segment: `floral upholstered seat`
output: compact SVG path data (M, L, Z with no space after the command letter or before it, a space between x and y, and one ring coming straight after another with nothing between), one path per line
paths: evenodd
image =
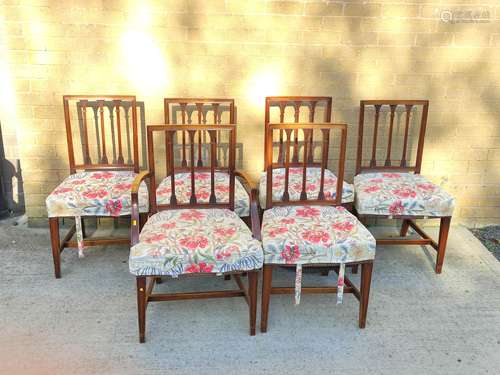
M167 210L157 213L149 218L139 236L139 242L131 248L129 263L130 272L136 276L165 275L176 277L181 274L196 273L220 273L234 271L248 271L261 268L263 261L262 249L259 241L253 239L252 234L248 228L235 212L227 209L182 209L178 210Z
M419 174L407 173L366 173L357 175L354 179L355 193L355 206L358 213L362 214L396 216L400 215L409 216L440 217L446 217L452 215L456 200L441 188Z
M49 217L69 217L92 216L114 216L129 215L131 212L131 186L133 181L137 174L131 171L93 171L91 172L80 172L69 176L47 197L46 202ZM140 187L139 197L140 211L147 212L148 208L148 199L147 186L143 183Z
M302 189L303 168L299 167L289 168L289 196L291 201L300 200L300 196ZM306 191L308 199L316 199L319 193L321 177L321 168L307 168L307 172ZM285 168L273 169L273 200L277 201L281 200L285 186ZM336 196L337 177L329 170L325 168L324 183L324 192L326 200L334 200ZM266 185L267 173L263 172L260 179L259 188L259 192L260 204L262 208L266 208ZM353 186L344 181L343 184L342 203L349 203L354 201L354 190Z
M211 174L208 172L195 172L195 186L196 196L198 203L208 203L211 191ZM191 173L175 173L176 198L178 203L188 204L191 196ZM249 216L249 195L238 178L235 178L235 212L241 217L245 217ZM229 174L224 172L215 172L215 193L217 202L229 202ZM159 185L156 192L158 204L170 204L171 190L171 177L167 176Z
M350 213L342 206L276 206L264 212L262 228L262 239L266 264L344 263L367 260L373 260L375 256L375 239L365 227Z

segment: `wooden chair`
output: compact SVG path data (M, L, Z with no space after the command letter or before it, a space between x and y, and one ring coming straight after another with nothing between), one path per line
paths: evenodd
M130 272L136 276L140 343L145 341L145 313L148 302L208 298L230 297L243 296L249 305L250 323L250 334L255 335L256 308L258 272L262 265L263 255L260 243L256 238L260 224L258 215L257 190L253 191L251 206L252 225L254 236L250 230L235 212L235 159L236 125L159 125L147 127L149 172L144 172L137 177L132 188L132 245L129 264ZM238 290L159 294L152 294L155 284L161 276L170 276L210 275L233 275L238 286ZM166 156L169 168L171 195L168 203L158 205L156 195L156 171L155 161L158 155L154 149L154 135L166 136ZM197 141L201 138L209 143L209 163L208 171L210 183L210 195L208 201L199 201L196 194L197 173L196 156ZM149 189L150 205L149 218L145 224L140 220L138 206L138 193L140 184L146 177L150 180ZM182 170L188 166L190 182L190 194L188 203L178 200L175 187L178 168ZM217 185L215 176L218 168L224 168L229 176L227 183L228 201L219 201L216 190L221 185ZM217 149L225 132L228 140L228 159L226 165L222 165ZM175 149L176 140L184 135L186 139L180 151ZM245 272L248 276L248 286L246 289L240 277ZM183 154L184 147L187 147L186 164Z
M165 124L192 125L196 124L200 125L207 124L219 125L236 123L236 115L234 99L202 98L164 98ZM251 183L246 174L240 171L235 171L236 178L235 183L235 211L246 223L250 225L250 205ZM186 141L187 133L183 132L181 138L181 150L182 160L180 168L176 169L176 180L183 183L177 186L177 201L184 203L189 202L190 186L189 169L187 165L187 153ZM208 149L202 147L206 141L207 134L199 133L196 150L196 172L198 177L208 176L207 172L211 169L207 165ZM157 194L158 204L163 204L169 201L171 192L169 188L171 176L167 173L165 178L158 186ZM200 202L208 201L210 187L208 179L199 178L197 186L197 195ZM226 186L229 178L227 171L221 170L216 166L216 186ZM228 202L228 191L224 189L217 189L216 194L218 200ZM228 151L227 144L219 143L218 156L227 159ZM166 159L166 170L169 170L168 159ZM239 155L241 161L242 155L241 149Z
M455 200L439 187L420 175L429 104L428 100L361 100L360 107L356 175L354 181L356 195L355 206L357 214L361 219L370 218L386 218L403 220L400 235L405 238L410 226L422 237L419 239L393 238L377 239L377 245L431 245L437 252L435 272L441 274L445 253L447 239ZM373 131L369 161L364 161L365 112L368 107L373 107ZM416 224L415 219L428 219L435 218L440 220L439 239L437 243ZM379 138L382 131L381 116L384 109L388 109L387 147L378 148L381 142ZM409 163L412 147L409 143L412 127L418 126L418 138L415 155L415 164ZM401 159L394 159L398 117L400 122L402 148ZM377 162L377 153L382 155L385 148L385 161ZM420 120L416 122L418 113L420 113Z
M130 188L139 171L137 116L136 97L134 96L65 95L63 101L70 171L70 175L47 197L46 202L49 219L52 251L56 278L61 278L61 252L66 248L78 248L81 257L84 247L115 244L130 244L130 238L87 238L83 218L92 217L115 217L131 215L131 201ZM59 218L75 218L75 223L61 242L59 235ZM141 211L147 211L147 187L143 185L140 192ZM71 119L70 102L76 105L79 126L74 128ZM75 148L73 137L78 134L81 141L81 151ZM71 240L76 233L77 241ZM81 158L81 162L77 163L77 157Z
M265 130L270 123L284 123L288 122L299 123L321 124L331 122L332 112L332 98L319 96L277 96L275 97L266 97L265 110ZM301 185L300 172L302 165L298 160L303 143L299 138L299 132L296 128L292 134L293 151L290 163L291 170L289 189L289 200L300 200ZM311 139L308 146L309 154L307 158L308 173L306 191L310 198L317 196L319 192L320 168L321 164L313 160L316 150L321 148L321 142ZM326 168L324 186L325 199L334 199L337 187L337 177ZM272 190L274 199L279 199L285 190L283 185L285 169L281 168L275 168L274 173L277 178ZM351 209L354 198L354 190L353 186L344 181L343 190L343 203L346 208ZM262 208L266 207L266 172L261 175L259 186L259 195ZM277 159L281 164L284 159L283 129L281 130L277 141L278 153ZM278 113L272 113L273 108L279 109ZM267 130L264 141L267 142Z
M347 126L343 124L333 124L329 123L311 124L266 124L265 160L267 199L262 222L262 239L264 254L262 297L261 331L266 333L267 327L270 295L295 293L295 301L299 304L301 291L308 293L337 293L337 303L342 302L342 292L353 293L360 302L359 319L359 328L365 328L371 280L373 261L375 254L375 239L347 209L342 206L342 186L344 171ZM324 187L330 144L330 136L333 131L340 132L339 161L335 199L326 199ZM302 267L322 267L333 268L339 274L337 287L313 287L301 288ZM320 181L320 185L317 196L311 197L306 191L308 171L311 161L310 146L315 132L321 134ZM289 190L292 165L291 155L298 135L303 137L302 162L299 152L294 165L301 165L300 178L302 187L299 200L291 200ZM295 287L272 287L272 271L276 265L296 268ZM284 193L276 200L272 194L274 174L272 170L278 167L284 168ZM357 288L344 274L345 264L352 265L362 264L361 289ZM280 143L276 163L273 149L273 137L276 132L285 137Z

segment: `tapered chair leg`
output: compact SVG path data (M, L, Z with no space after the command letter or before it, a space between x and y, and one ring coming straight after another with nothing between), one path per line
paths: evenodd
M445 217L441 218L439 234L438 249L435 271L438 275L442 272L447 242L450 225L451 221L451 217Z
M145 324L146 302L146 277L140 276L141 277L136 277L137 291L138 320L139 330L139 339L140 343L145 343Z
M404 219L402 223L401 229L400 231L400 235L401 237L405 237L407 234L410 224L410 220Z
M368 263L363 263L361 269L361 284L360 295L359 318L359 328L365 328L366 323L369 298L371 282L372 271L373 267L373 261Z
M268 315L270 296L271 292L272 280L272 275L273 265L264 265L263 270L262 292L261 311L261 324L260 328L262 333L264 333L267 331Z
M51 243L52 252L54 265L55 278L61 278L60 254L61 250L60 249L59 224L59 218L55 217L51 217L49 220Z
M256 325L257 303L257 299L258 277L258 271L252 271L248 273L248 284L249 304L249 308L250 330L250 335L253 336L256 334Z

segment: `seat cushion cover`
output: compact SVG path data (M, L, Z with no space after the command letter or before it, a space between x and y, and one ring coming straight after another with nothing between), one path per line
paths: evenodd
M291 201L295 201L300 200L300 196L302 189L303 169L299 167L289 168L289 197ZM307 172L306 191L308 199L317 199L320 187L321 173L321 168L307 168ZM280 201L282 197L285 187L285 168L278 168L273 170L273 201ZM334 200L336 196L337 177L329 170L325 169L324 191L325 199ZM259 192L260 204L262 208L266 208L266 194L267 172L262 172L259 185ZM354 189L352 185L344 181L343 184L342 203L349 203L354 201Z
M262 239L264 251L265 263L280 264L340 263L344 263L374 259L376 243L374 238L366 228L350 213L344 207L324 206L276 206L264 212L262 232Z
M263 254L260 242L254 239L249 229L234 211L223 209L181 209L162 211L150 217L140 233L139 242L131 248L129 263L130 272L136 276L159 275L167 275L175 277L182 274L195 273L220 273L234 271L246 271L262 268Z
M211 188L211 174L208 172L195 172L195 187L197 203L209 203ZM189 203L191 195L191 173L175 173L175 190L177 202L183 204ZM245 217L249 216L249 195L237 177L235 179L235 212L241 217ZM229 202L229 174L224 172L215 172L215 193L217 202ZM171 177L167 176L159 185L156 192L158 204L169 204L171 195Z
M366 173L357 175L354 179L355 193L355 206L358 213L362 214L396 216L419 216L438 217L451 216L455 205L455 199L438 186L432 183L427 179L419 174L407 173Z
M131 212L131 186L137 174L131 171L92 171L90 172L80 172L69 176L47 197L46 202L49 217L100 216L115 216L129 215ZM148 212L148 194L146 185L144 182L140 185L139 194L139 210L142 212Z

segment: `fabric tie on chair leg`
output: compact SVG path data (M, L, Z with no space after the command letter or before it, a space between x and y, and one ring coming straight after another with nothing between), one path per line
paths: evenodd
M78 248L78 254L79 258L83 258L84 256L83 250L84 250L83 234L81 222L81 217L79 216L75 216L76 235Z
M344 282L345 267L345 263L341 263L339 269L337 285L337 304L342 304L343 300Z
M296 268L295 287L295 305L299 305L300 303L301 293L302 273L302 265L297 263Z

